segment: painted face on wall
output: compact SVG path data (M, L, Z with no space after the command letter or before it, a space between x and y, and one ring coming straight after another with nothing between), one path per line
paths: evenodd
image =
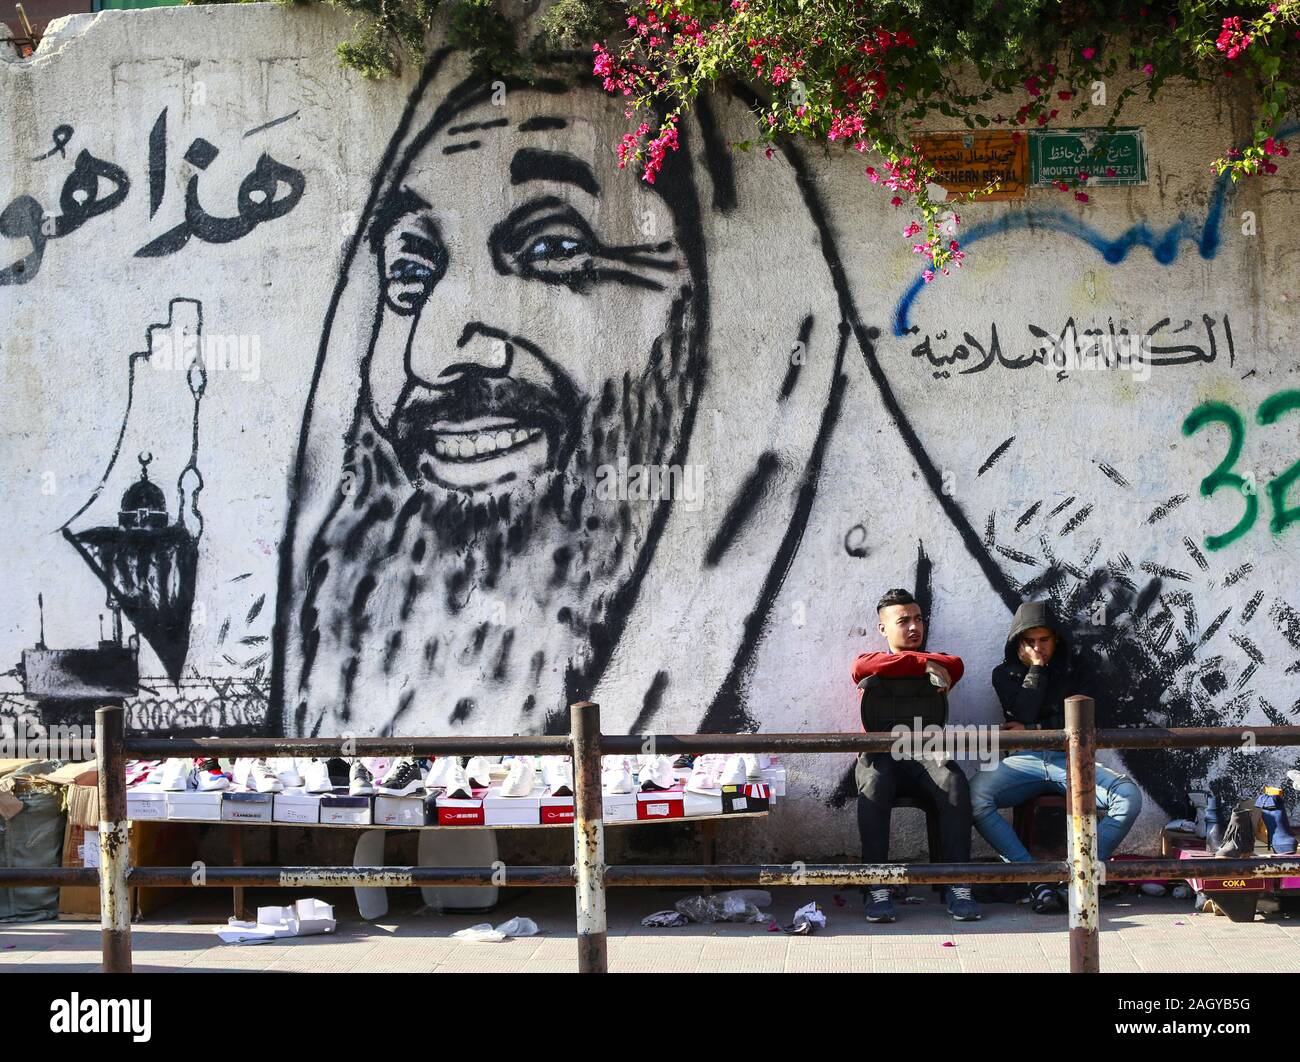
M651 190L607 163L622 112L603 105L591 120L575 118L547 93L516 89L497 107L484 89L459 106L445 105L411 138L383 186L358 266L373 268L378 292L374 326L338 502L314 538L302 607L297 728L384 733L412 725L434 730L471 722L499 732L541 731L566 702L568 681L614 641L669 501L600 498L592 487L602 468L624 463L668 464L684 450L701 368L696 337L703 312L683 216L695 216L689 181Z
M534 108L495 106L488 100L464 111L424 144L401 179L390 187L369 233L383 298L381 330L370 369L373 413L409 480L476 500L549 486L551 477L571 470L574 453L599 451L598 421L589 414L628 382L634 387L655 369L661 341L682 303L685 265L664 205L608 166L599 138L608 132Z

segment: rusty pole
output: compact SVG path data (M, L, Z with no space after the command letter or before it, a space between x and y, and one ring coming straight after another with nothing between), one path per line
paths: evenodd
M1091 697L1073 696L1065 700L1065 729L1067 733L1069 841L1069 928L1070 968L1072 973L1099 973L1099 896L1096 803L1095 755L1096 751L1095 704Z
M607 973L607 930L604 876L605 865L599 705L584 700L572 705L570 713L575 796L574 838L576 887L578 961L579 973Z
M123 748L124 728L124 708L120 707L102 707L96 711L96 753L98 780L100 867L99 871L102 949L102 970L106 973L132 973L132 955L130 921L130 895L127 884L130 860L126 799L126 783Z

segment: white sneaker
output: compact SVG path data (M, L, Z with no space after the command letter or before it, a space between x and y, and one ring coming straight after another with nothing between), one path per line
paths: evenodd
M727 760L719 776L719 785L743 785L747 780L748 774L744 760L742 756L731 756Z
M188 789L188 782L193 766L193 761L184 759L172 758L166 760L160 773L159 780L161 789L165 791L184 791Z
M656 791L669 789L675 784L676 780L671 764L671 760L666 757L655 757L649 762L642 765L638 774L638 780L639 788L643 791Z
M358 759L351 762L349 776L349 794L353 796L368 796L374 793L373 778L368 768Z
M761 781L763 767L760 758L757 754L742 754L742 758L748 780Z
M313 758L306 763L302 771L305 788L308 793L327 793L332 791L333 787L325 760Z
M720 790L717 771L714 765L701 761L697 761L685 786L687 791L709 795L716 795Z
M221 791L229 788L231 781L227 774L222 770L218 761L211 757L204 757L195 760L191 778L195 788L203 792Z
M283 788L290 788L301 787L305 782L299 770L295 759L291 757L283 757L269 760L271 767Z
M530 795L534 787L535 777L535 770L531 757L520 757L511 761L509 772L500 787L500 794L504 797L526 797Z
M413 758L403 757L394 761L385 774L377 789L378 793L390 796L407 796L424 787L424 781L417 763Z
M573 774L571 761L566 757L543 757L541 765L542 780L548 796L565 797L573 795Z
M476 756L470 759L465 767L465 773L474 787L481 788L487 788L491 783L491 763L486 757Z
M623 794L632 793L635 788L635 783L632 769L628 761L617 758L617 762L604 767L602 774L602 790L612 794Z
M425 789L446 788L452 776L455 766L459 764L459 759L451 755L434 759L425 778Z
M283 791L284 785L267 759L263 758L257 758L252 761L249 770L247 787L261 793L273 793Z
M458 757L449 757L447 761L449 766L446 770L445 794L448 798L469 799L473 798L472 786L465 769L461 766Z

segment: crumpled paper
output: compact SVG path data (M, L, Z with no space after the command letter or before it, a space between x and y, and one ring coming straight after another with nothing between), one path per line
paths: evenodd
M214 930L224 943L241 944L264 943L277 938L314 935L333 932L336 927L332 906L314 898L300 900L290 907L275 906L259 907L256 923L230 918L226 927L218 927Z

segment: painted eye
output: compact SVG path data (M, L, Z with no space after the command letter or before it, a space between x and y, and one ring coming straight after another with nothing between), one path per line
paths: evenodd
M447 269L447 253L437 231L425 225L426 233L413 232L408 229L398 228L385 237L384 248L385 265L383 276L384 298L390 309L399 314L408 315L418 312Z
M584 243L578 238L571 236L545 235L534 240L524 248L520 257L524 262L533 263L549 261L559 261L571 259L587 251Z

